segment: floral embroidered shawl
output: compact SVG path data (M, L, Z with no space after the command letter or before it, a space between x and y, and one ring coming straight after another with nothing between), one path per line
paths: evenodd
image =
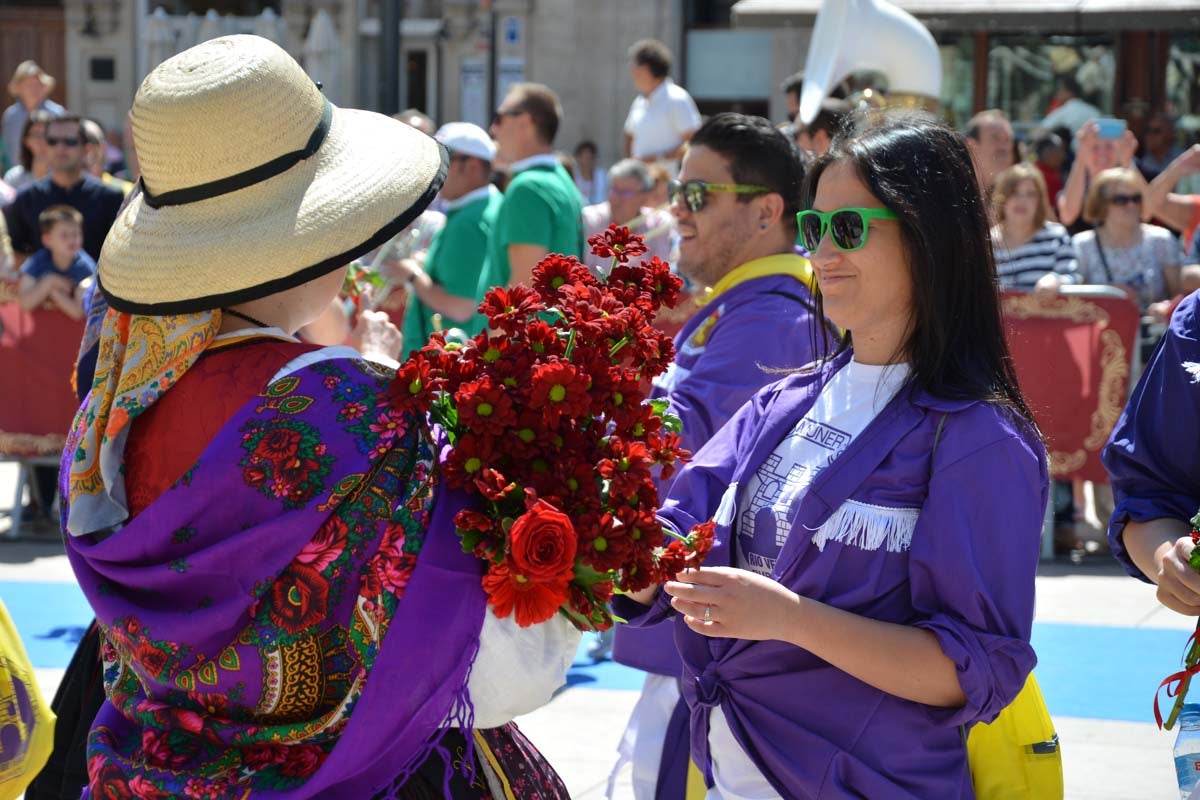
M195 465L156 501L111 536L67 536L68 556L101 626L107 699L93 726L87 750L92 797L186 798L369 797L379 791L392 794L435 747L440 726L471 727L466 685L485 610L480 561L462 552L452 520L467 500L435 483L435 457L418 422L389 408L388 375L357 359L319 361L275 381L242 408L209 444ZM82 414L64 456L64 484L88 422Z

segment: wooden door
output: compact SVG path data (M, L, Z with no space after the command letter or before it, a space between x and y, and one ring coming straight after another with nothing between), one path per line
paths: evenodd
M0 3L0 102L5 108L13 101L7 90L7 84L18 64L26 60L34 60L57 81L50 98L66 107L67 89L66 85L65 32L64 12L61 3L55 6L34 6L18 4L16 8L6 3Z

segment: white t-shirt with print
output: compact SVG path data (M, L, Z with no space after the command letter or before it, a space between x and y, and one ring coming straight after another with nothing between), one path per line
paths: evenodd
M907 379L911 369L905 364L879 366L862 364L852 359L830 379L808 412L737 492L736 519L736 562L739 568L770 576L796 516L802 499L820 472L833 463L878 414ZM764 800L779 796L734 737L719 705L711 711L709 727L709 747L715 785L708 793L705 800Z

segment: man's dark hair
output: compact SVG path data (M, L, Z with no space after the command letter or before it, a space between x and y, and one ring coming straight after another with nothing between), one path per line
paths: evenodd
M83 118L77 114L67 113L53 118L46 122L46 129L48 132L50 125L73 124L77 127L77 135L81 142L85 140L85 134L83 128Z
M763 117L727 112L714 115L699 128L690 141L689 146L704 146L714 151L728 161L733 179L736 183L766 186L773 193L779 194L784 202L783 224L794 235L798 233L795 217L800 209L801 193L805 175L803 161L793 141ZM738 195L739 201L748 202L755 195Z
M819 131L825 131L830 140L843 131L847 119L852 111L852 107L847 101L835 98L826 98L822 103L818 115L805 127L810 136Z
M653 39L644 39L637 42L629 49L628 54L629 59L638 65L646 66L654 77L660 79L666 78L670 73L673 62L673 56L669 48L660 41Z
M1063 148L1063 141L1058 134L1051 132L1042 135L1037 138L1035 142L1035 149L1036 157L1040 160L1047 151L1056 148Z
M557 94L547 86L539 83L517 83L510 90L517 99L516 109L528 113L539 137L544 144L552 145L556 136L562 114L562 109Z
M785 79L781 85L781 89L784 94L794 94L799 99L804 82L805 72L802 70L792 74Z
M574 149L574 153L577 157L582 152L586 150L590 151L594 156L599 152L595 142L591 140L583 140L578 143Z

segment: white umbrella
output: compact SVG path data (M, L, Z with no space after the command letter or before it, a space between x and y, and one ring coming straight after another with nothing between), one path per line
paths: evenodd
M165 9L159 5L149 16L146 21L144 38L146 59L144 70L148 73L161 63L174 55L176 51L175 34L172 28L170 19Z
M196 44L202 43L209 40L221 37L225 34L225 26L224 21L215 9L210 8L206 13L196 35Z
M284 45L285 33L281 18L269 5L255 20L253 28L255 34L272 41L282 46Z
M326 9L321 9L312 19L303 49L303 60L306 71L311 78L323 85L325 95L333 102L337 102L338 71L341 45L331 16Z

